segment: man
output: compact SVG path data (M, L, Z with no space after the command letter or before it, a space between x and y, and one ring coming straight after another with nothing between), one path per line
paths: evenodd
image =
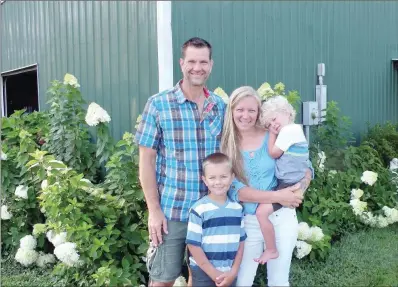
M205 40L198 38L192 38L182 45L182 57L180 61L183 78L175 87L150 97L142 115L142 120L138 128L135 139L139 146L140 158L140 179L148 207L149 214L148 227L151 244L147 256L147 264L152 286L172 286L176 278L180 276L184 255L189 209L200 197L206 194L206 188L201 179L201 163L206 156L219 150L225 105L221 98L209 91L205 86L213 65L211 45Z
M139 171L141 184L144 192L149 212L148 225L150 240L150 245L147 255L147 266L151 281L151 286L172 286L181 273L185 248L185 242L190 207L200 198L206 194L207 190L201 179L202 160L208 155L219 151L225 106L223 100L204 86L211 72L213 64L212 55L212 47L207 41L195 37L185 42L182 47L182 56L180 63L183 79L178 82L175 87L150 97L147 102L135 138L136 142L139 146Z

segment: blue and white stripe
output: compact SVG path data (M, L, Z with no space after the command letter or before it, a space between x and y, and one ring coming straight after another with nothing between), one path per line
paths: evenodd
M207 257L214 267L221 271L227 271L232 267L240 242L246 240L246 234L244 230L244 224L242 214L243 209L241 205L228 199L226 203L221 205L213 201L206 195L196 203L191 209L189 217L186 243L201 247ZM190 264L194 266L197 265L192 256L190 258Z

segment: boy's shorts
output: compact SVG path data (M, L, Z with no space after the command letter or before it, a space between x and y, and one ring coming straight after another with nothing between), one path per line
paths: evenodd
M146 263L149 274L151 280L157 282L171 282L178 278L181 274L186 244L185 244L188 222L167 221L168 234L163 234L163 243L157 247L154 247L151 242L147 254L147 263Z
M190 265L191 272L192 278L192 287L216 287L216 285L214 281L198 266L194 266ZM235 279L230 286L236 286L236 282L237 278L235 278Z

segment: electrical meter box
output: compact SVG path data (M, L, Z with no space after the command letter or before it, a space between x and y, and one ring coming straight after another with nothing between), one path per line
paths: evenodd
M318 103L314 101L310 101L306 102L303 102L303 111L302 116L303 114L303 119L302 123L304 126L307 125L309 126L314 125L318 125L319 123L319 110Z

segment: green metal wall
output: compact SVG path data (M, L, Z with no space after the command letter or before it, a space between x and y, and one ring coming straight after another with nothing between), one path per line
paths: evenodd
M44 107L47 100L46 91L52 79L62 79L66 72L73 74L79 79L83 96L88 103L95 101L106 109L112 117L111 127L113 135L118 139L126 131L133 131L136 118L141 112L148 97L158 91L156 12L156 2L142 1L7 1L1 5L1 72L18 68L38 62L40 107Z
M230 94L234 88L243 85L250 85L257 87L266 80L273 84L283 81L288 89L295 89L299 91L304 101L315 100L316 70L318 63L325 63L326 67L325 83L328 87L328 100L337 101L343 113L352 119L353 129L357 134L365 129L367 120L372 123L398 120L398 71L392 68L391 58L398 58L398 1L392 1L235 1L193 1L189 2L175 1L172 5L172 17L174 56L175 60L181 56L179 48L189 37L198 36L207 39L213 45L215 62L209 84L209 88L223 87ZM181 77L179 66L175 64L174 73L175 81Z

